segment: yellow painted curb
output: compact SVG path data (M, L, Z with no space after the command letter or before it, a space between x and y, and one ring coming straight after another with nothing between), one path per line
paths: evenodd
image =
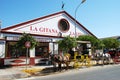
M38 72L42 71L44 68L33 68L29 69L24 69L21 71L27 73L28 76L35 74Z

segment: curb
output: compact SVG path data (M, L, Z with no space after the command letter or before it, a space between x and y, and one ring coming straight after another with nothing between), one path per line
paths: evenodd
M0 80L10 80L22 78L26 78L25 77L26 74L20 73L15 74L14 72L14 74L4 75L0 75Z

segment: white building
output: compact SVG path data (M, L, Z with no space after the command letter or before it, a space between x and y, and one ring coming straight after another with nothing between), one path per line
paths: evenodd
M29 57L27 61L28 63L32 65L41 63L48 57L43 57L44 54L48 54L50 50L53 53L58 53L58 43L57 45L56 41L61 39L65 37L66 36L70 35L71 37L75 37L75 33L76 31L76 36L85 35L90 35L95 36L81 24L77 21L75 21L75 19L66 12L64 11L60 11L62 12L59 12L52 14L39 18L28 21L15 25L5 28L1 30L0 47L0 62L5 65L22 65L26 64L26 51L20 51L16 52L13 46L19 39L19 38L22 34L23 33L28 33L30 34L37 39L38 42L39 40L40 45L35 47L35 48L29 51Z

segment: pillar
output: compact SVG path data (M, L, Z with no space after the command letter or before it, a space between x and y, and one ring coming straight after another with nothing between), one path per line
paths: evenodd
M4 65L5 52L5 41L1 40L0 41L0 65Z
M30 63L28 64L32 65L35 65L35 48L31 49L30 50Z

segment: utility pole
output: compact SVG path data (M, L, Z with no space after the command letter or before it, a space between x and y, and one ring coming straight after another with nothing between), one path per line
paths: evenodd
M1 36L1 20L0 22L0 38Z
M81 1L77 7L76 6L75 13L75 39L77 35L76 30L76 21L77 23L76 14L77 13L79 6L80 8L80 5L84 3L86 0L82 0L82 3Z

